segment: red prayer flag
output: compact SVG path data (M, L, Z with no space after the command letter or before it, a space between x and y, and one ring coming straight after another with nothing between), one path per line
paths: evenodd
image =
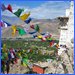
M12 12L12 8L10 4L9 4L7 8L10 12Z
M33 29L34 29L34 25L29 26Z
M53 42L50 42L50 48L53 44Z

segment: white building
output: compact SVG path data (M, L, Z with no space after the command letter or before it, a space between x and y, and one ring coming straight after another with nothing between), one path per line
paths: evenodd
M70 9L66 9L66 17L69 17Z
M62 26L64 27L61 27L60 37L59 41L59 45L58 54L59 56L61 54L63 50L66 50L66 46L65 48L67 42L66 38L67 40L67 35L66 37L67 33L67 28L68 30L67 26Z
M66 44L68 47L68 44L71 44L71 40L74 39L74 2L71 2L71 4L69 16L69 20L67 24L68 25L67 38L67 44Z
M58 54L59 56L62 52L62 51L66 50L66 45L68 48L71 43L71 40L74 39L74 2L72 0L71 3L70 9L67 9L66 12L66 17L69 17L69 19L66 26L61 27L60 37L59 41L59 45Z

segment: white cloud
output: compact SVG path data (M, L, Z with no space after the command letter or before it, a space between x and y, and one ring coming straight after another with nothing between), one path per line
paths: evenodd
M41 5L41 6L31 9L31 14L32 12L31 17L38 18L44 18L42 19L49 18L54 18L60 16L64 16L65 14L65 8L67 8L65 3L64 2L61 6L57 1L56 3L52 1L53 2L48 2L44 4ZM65 7L62 7L64 3ZM58 3L58 4L57 5L57 3Z
M69 7L67 3L63 2L57 3L59 2L50 1L48 2L46 2L46 3L34 8L30 8L26 6L18 6L13 4L12 6L13 10L14 13L17 9L18 9L20 8L25 9L23 13L21 14L23 14L30 11L31 13L30 17L35 18L41 19L54 18L60 16L64 16L65 14L66 8L68 8Z

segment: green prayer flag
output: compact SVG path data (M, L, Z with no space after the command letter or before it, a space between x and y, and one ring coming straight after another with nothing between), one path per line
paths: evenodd
M49 38L49 40L52 40L52 38Z
M46 39L51 41L53 39L48 37L48 38Z
M5 64L2 64L2 71L4 72L6 69Z
M38 24L36 24L35 30L38 31L40 30Z
M23 63L28 64L28 59L26 58L24 58L22 59Z
M2 60L6 60L8 57L7 53L3 53L1 57Z
M25 30L22 28L17 28L17 30L18 30L20 35L22 36L22 35L26 34Z
M25 9L18 9L14 14L18 17L19 17L24 10Z

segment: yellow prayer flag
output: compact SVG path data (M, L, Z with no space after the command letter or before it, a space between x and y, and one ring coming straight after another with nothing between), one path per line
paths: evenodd
M20 19L24 21L29 17L30 13L30 12L27 14L22 14L24 15L20 16Z
M6 44L3 44L3 52L6 52Z
M40 39L43 37L41 35L37 37Z
M11 27L13 31L12 34L13 37L16 33L16 28L17 30L16 26L12 25L12 27Z
M56 44L57 49L59 46L59 44Z
M26 67L28 66L23 62L23 64L22 65Z

